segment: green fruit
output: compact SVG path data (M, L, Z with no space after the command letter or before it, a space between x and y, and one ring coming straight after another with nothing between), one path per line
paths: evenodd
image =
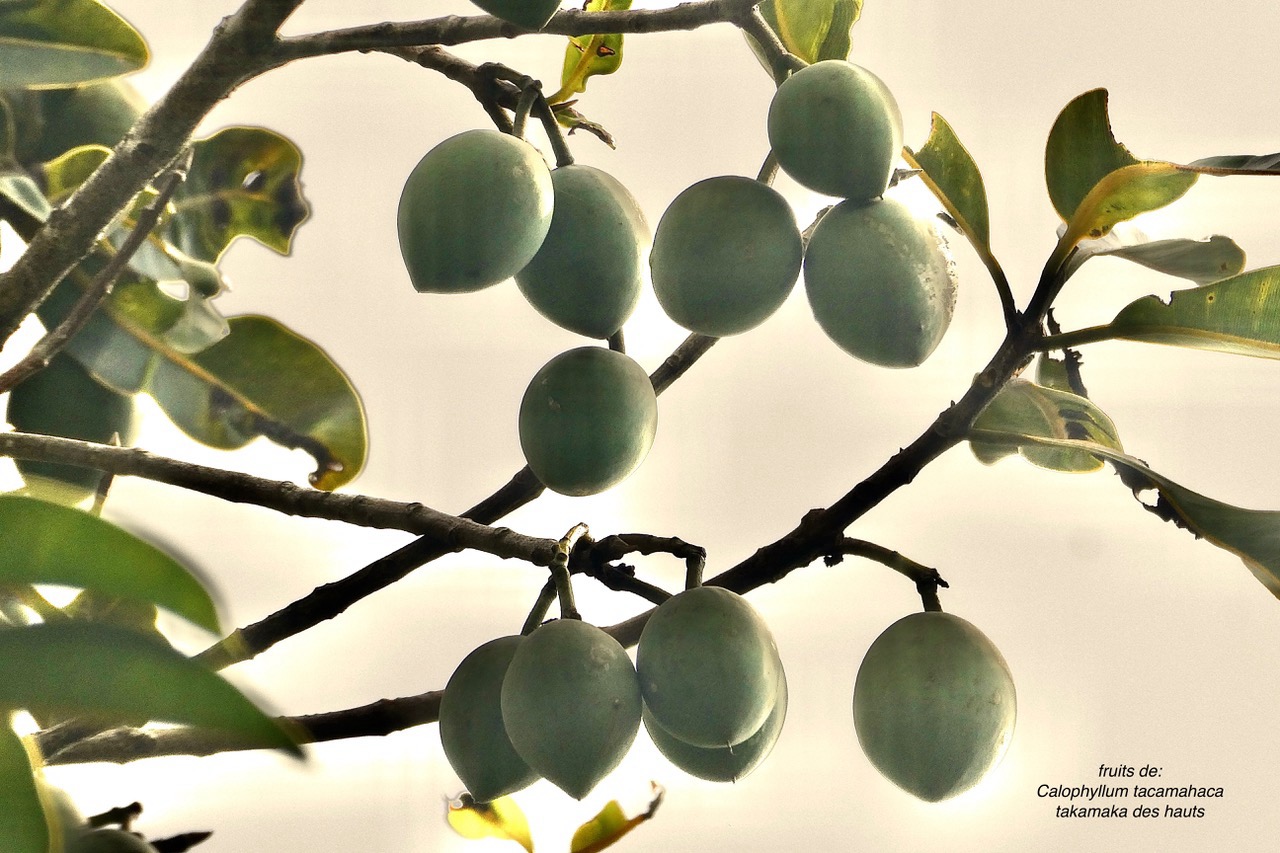
M544 624L524 639L511 660L501 690L502 715L511 744L530 767L578 800L586 796L602 778L620 763L636 736L641 721L642 703L635 669L622 646L602 630L576 619L562 619Z
M719 782L734 782L746 776L767 757L781 733L787 711L788 694L785 676L780 665L778 673L777 699L767 718L758 731L740 743L730 747L699 747L684 742L667 732L657 723L648 707L644 709L643 720L649 735L661 753L676 766L692 775L705 780Z
M891 781L916 796L931 803L952 797L976 785L1001 759L1012 737L1016 713L1015 688L1007 664L991 641L969 622L948 613L921 611L891 624L871 645L858 671L853 696L854 724L860 744L872 764Z
M123 830L111 829L99 829L81 835L68 847L68 853L156 853L156 848L145 841L142 837Z
M18 156L25 162L35 163L50 161L74 147L92 144L114 147L146 109L148 103L129 83L115 79L73 88L37 92L38 106L32 111L24 111L24 116L40 115L39 128L32 128L29 138L26 134L21 135Z
M529 30L541 30L560 7L560 0L473 0L476 6L494 16Z
M518 636L506 636L485 643L466 656L448 681L441 700L439 715L439 731L444 751L451 765L477 802L488 802L526 787L539 778L518 755L507 737L501 713L501 693L503 680L512 657L523 638Z
M642 279L641 263L649 230L637 203L624 186L607 173L593 167L577 164L557 168L550 174L554 188L554 211L549 232L537 254L515 277L519 289L539 312L565 329L596 338L607 338L620 328L633 311L639 297Z
M669 317L689 330L709 336L724 336L740 333L759 325L783 304L798 278L804 248L791 208L778 192L755 180L738 176L723 176L703 180L681 192L662 215L656 230L649 262L656 296Z
M531 470L549 488L562 494L579 496L599 493L622 481L645 459L656 432L657 404L652 384L642 368L626 355L600 347L582 347L559 354L538 371L526 391L521 404L518 423L521 446Z
M398 230L401 253L415 288L422 292L460 293L479 290L510 278L533 258L549 230L553 207L553 189L548 166L537 149L517 137L490 130L471 130L451 137L430 150L415 167L406 181L399 203Z
M695 587L670 598L653 613L643 630L637 648L637 666L643 697L656 722L671 735L691 745L712 748L740 744L759 730L777 702L781 666L774 641L764 621L742 597L721 587Z
M7 421L19 431L106 443L118 432L123 443L128 444L133 437L134 411L132 398L118 394L102 386L72 357L61 353L54 357L46 368L12 389L7 406ZM41 461L14 460L29 486L48 493L41 495L65 502L75 502L94 493L103 475L97 470Z
M949 251L930 221L916 217L898 201L883 199L863 204L844 202L832 209L816 227L806 252L804 267L805 289L814 317L827 335L845 351L868 362L889 367L914 367L926 360L940 342L952 319L956 295L956 283Z
M861 67L842 60L824 60L794 73L778 88L770 106L767 123L768 138L782 169L802 185L825 195L864 201L880 196L889 184L894 162L901 152L903 131L901 115L893 95L878 77Z

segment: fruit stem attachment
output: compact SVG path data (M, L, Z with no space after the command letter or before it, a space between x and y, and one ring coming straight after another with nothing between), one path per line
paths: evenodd
M623 330L620 328L607 338L607 342L608 348L619 353L626 354L625 343Z
M770 70L776 85L780 85L793 73L808 65L804 60L787 51L785 46L756 6L752 6L746 14L734 22L760 49L769 62Z
M539 627L545 619L551 604L557 598L557 586L554 578L549 578L542 588L521 629L521 636L527 636Z
M589 532L586 523L578 523L559 540L554 561L550 567L560 604L561 619L582 619L574 600L568 563L570 555L577 540Z
M779 168L779 164L775 153L771 148L764 160L756 177L757 181L766 185L771 185L776 177Z
M937 589L949 587L936 568L925 566L889 548L861 539L845 537L840 540L838 548L824 557L824 563L830 567L842 561L844 556L857 556L877 562L896 571L915 583L916 588L921 597L924 610L938 612L942 611Z
M513 123L513 135L523 139L528 118L534 106L541 94L540 90L541 86L540 82L532 78L526 77L519 82L521 90L514 112Z

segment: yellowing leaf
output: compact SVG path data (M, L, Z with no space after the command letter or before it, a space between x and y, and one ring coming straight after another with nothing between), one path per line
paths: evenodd
M611 846L637 826L653 817L662 801L665 791L654 783L653 786L654 794L648 809L644 812L632 818L627 818L618 801L612 800L593 818L580 826L574 833L571 844L570 853L597 853Z
M61 841L60 837L51 838L53 828L46 818L40 795L40 786L35 777L38 762L27 745L10 726L10 714L0 715L0 848L9 853L46 853L51 847L50 841Z
M973 430L1060 439L1088 439L1117 450L1122 449L1114 424L1106 414L1088 399L1066 391L1040 385L1016 378L1002 389L974 423ZM1102 468L1102 461L1092 454L1053 447L1021 446L1005 443L990 444L973 437L970 442L972 451L981 463L990 464L1017 451L1035 465L1052 470L1071 472L1089 472Z
M570 37L562 70L561 89L547 99L550 104L561 103L574 95L585 91L586 82L591 76L612 74L619 69L623 56L623 35L614 33ZM612 10L625 10L630 8L633 0L589 0L583 10L588 12Z
M501 797L489 803L477 803L469 794L463 793L457 798L447 801L446 819L451 828L464 838L473 839L493 838L514 841L531 853L534 849L527 820L522 811L511 797Z

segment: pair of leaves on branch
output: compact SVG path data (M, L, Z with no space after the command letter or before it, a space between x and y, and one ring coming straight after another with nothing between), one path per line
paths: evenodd
M144 631L74 613L70 605L65 613L47 613L43 624L8 621L0 631L0 785L6 804L0 811L0 833L6 852L47 853L54 830L47 789L39 779L41 760L36 748L12 729L11 712L24 709L40 718L48 716L177 723L215 731L242 744L302 756L294 737L220 676L176 651L155 631ZM220 628L212 595L198 578L162 550L91 514L28 498L0 495L0 588L10 604L22 599L16 594L37 584L76 587L104 598L157 606L215 633ZM22 611L10 605L4 611L13 615Z
M297 185L302 156L288 140L266 129L235 127L195 143L192 165L160 226L130 261L128 273L66 350L101 383L121 395L149 392L177 425L194 438L215 447L236 448L262 434L284 446L306 449L318 462L311 481L320 488L333 489L353 479L363 466L367 441L362 403L350 382L320 348L271 319L259 317L224 318L210 300L224 287L216 263L234 238L245 235L284 255L308 209ZM0 192L40 222L109 156L109 149L91 145L72 149L42 168L43 187L12 173ZM133 225L134 214L147 200L145 196L111 230L97 253L78 266L38 311L47 328L54 325L74 306L85 286ZM161 283L183 289L182 299L169 294Z
M478 803L466 793L446 804L446 820L456 833L467 839L498 839L516 842L529 853L533 853L534 847L527 818L512 797L504 796L487 803ZM663 798L664 791L654 782L653 797L647 810L629 818L617 800L610 800L597 815L579 827L572 836L569 853L596 853L612 846L633 829L653 817Z

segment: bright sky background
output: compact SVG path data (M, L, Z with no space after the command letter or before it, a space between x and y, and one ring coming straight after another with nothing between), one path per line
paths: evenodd
M642 733L630 758L582 804L541 783L521 795L541 851L565 851L569 832L614 797L632 811L646 802L651 778L668 789L664 807L617 850L1271 850L1279 744L1269 716L1279 701L1280 606L1234 557L1144 513L1113 474L1057 475L1011 459L987 469L959 446L850 530L939 569L952 585L942 604L980 627L1005 653L1019 689L1018 730L1003 765L977 790L942 805L920 804L882 779L860 754L849 706L858 661L880 630L920 605L912 587L886 568L856 561L802 570L750 598L772 626L790 679L788 724L772 757L748 779L728 787L689 779L661 759ZM372 437L369 467L354 489L459 512L503 483L522 465L514 419L527 380L551 356L584 341L537 316L511 283L452 298L414 293L399 259L394 220L401 183L421 155L448 135L488 123L469 91L391 57L356 55L304 62L251 83L213 111L205 131L234 123L266 125L295 139L307 157L302 177L313 211L287 260L240 242L224 262L236 288L219 301L226 313L267 312L323 345L365 395ZM1175 160L1280 150L1280 73L1274 59L1280 7L1255 3L1132 2L1107 8L1014 2L897 4L868 0L853 54L896 92L912 147L924 142L932 109L947 117L982 169L990 196L993 242L1021 302L1029 295L1058 223L1043 187L1043 140L1060 107L1087 88L1109 87L1115 133L1139 156ZM832 502L919 433L984 364L1001 334L996 293L969 248L954 241L963 283L952 331L925 367L896 373L853 361L820 333L800 292L756 331L721 342L661 400L658 437L647 463L623 485L595 499L544 498L504 522L526 533L557 537L581 520L598 536L631 530L678 536L707 548L713 575L790 529L807 509ZM213 828L207 853L517 849L455 839L442 820L444 798L460 789L431 726L392 736L317 747L306 767L263 755L168 759L54 771L87 813L140 799L149 836ZM468 553L433 565L231 675L282 713L316 713L441 687L459 660L482 641L517 630L545 575L529 567ZM575 136L575 156L613 173L636 194L653 225L679 190L713 174L755 174L768 148L763 125L773 86L735 30L722 25L695 33L629 37L621 73L592 82L579 107L616 134L618 150ZM1093 397L1115 420L1127 450L1186 486L1240 506L1280 510L1280 442L1275 441L1280 365L1117 342L1088 348L1085 377ZM408 537L282 517L146 483L121 481L108 504L109 516L178 546L216 581L226 625L246 624L400 546ZM1152 237L1230 235L1245 248L1254 267L1280 263L1280 179L1203 179L1179 205L1138 221ZM1039 784L1096 784L1099 763L1161 766L1161 783L1225 787L1201 820L1060 821ZM156 60L134 82L154 97L181 71L234 0L121 0L111 3L149 38ZM1104 322L1134 297L1183 285L1118 260L1101 259L1073 278L1057 316L1066 329ZM307 0L289 32L473 11L466 2ZM229 456L197 448L154 419L139 440L157 452L302 480L307 460L267 447ZM564 39L532 37L458 50L557 82ZM647 299L626 331L630 353L650 370L685 336ZM609 625L642 605L579 583L585 618ZM646 558L641 575L674 588L684 571L675 560ZM804 225L823 200L780 178Z

